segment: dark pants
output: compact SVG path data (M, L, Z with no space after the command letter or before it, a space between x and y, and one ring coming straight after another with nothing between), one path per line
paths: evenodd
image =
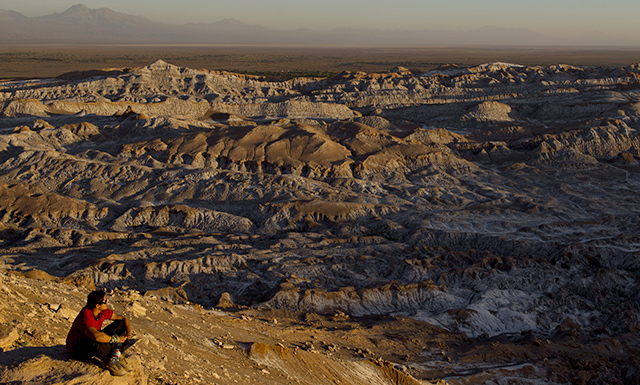
M90 360L93 356L103 361L111 356L114 349L117 344L115 343L101 343L94 340L85 335L83 335L82 339L74 349L73 354L77 359L84 360ZM117 335L121 336L126 335L127 330L124 320L114 321L103 329L101 331L109 335Z

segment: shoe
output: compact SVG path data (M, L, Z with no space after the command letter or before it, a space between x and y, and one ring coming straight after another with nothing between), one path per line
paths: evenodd
M138 336L127 339L122 345L122 352L123 352L140 340L141 340L141 337L136 337Z
M105 369L109 371L112 376L123 376L127 373L125 369L119 364L114 364L109 361L106 362L101 365Z
M126 360L125 360L124 356L122 357L121 358L119 364L126 372L130 372L133 370Z

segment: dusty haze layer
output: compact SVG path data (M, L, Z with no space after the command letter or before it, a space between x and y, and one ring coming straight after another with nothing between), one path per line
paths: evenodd
M367 16L358 12L358 16L349 16L344 3L337 6L324 4L319 12L310 10L311 4L303 5L304 13L315 21L336 23L331 30L312 30L314 23L304 22L304 16L297 14L293 4L279 5L271 3L261 10L257 4L237 17L244 20L251 14L258 18L249 24L224 16L226 7L200 3L191 5L183 3L175 12L170 12L170 24L156 22L142 16L136 16L105 8L93 9L81 4L48 15L29 17L18 12L0 9L0 44L231 44L235 45L258 44L298 44L303 45L326 44L372 45L507 46L625 46L638 47L639 42L633 31L633 10L627 6L617 7L612 4L605 5L605 13L620 9L626 10L606 16L599 12L597 25L586 21L585 15L581 15L583 32L568 26L577 18L573 10L567 21L559 21L559 7L553 7L553 18L548 17L549 10L543 9L545 22L537 22L534 30L528 29L520 11L512 18L520 20L518 24L509 26L502 24L512 17L499 17L484 3L481 12L473 12L472 20L464 21L458 11L439 16L429 10L421 11L410 5L410 15L420 15L418 25L384 7L382 20L375 20L370 13L375 7L367 3ZM175 24L179 14L187 10L198 13L202 22ZM156 2L153 7L143 6L139 15L149 15L166 7ZM501 22L482 20L480 13L497 17ZM552 32L552 18L561 23L560 31ZM615 16L617 20L613 23L622 29L604 27ZM590 5L585 5L581 11L598 12ZM43 12L43 8L32 4L25 7ZM429 16L439 20L440 27L428 20ZM387 23L394 20L401 23L394 27ZM132 10L131 3L121 8ZM263 23L271 24L271 28L265 27ZM397 4L393 8L406 8ZM536 10L529 10L530 17ZM466 5L463 10L471 11ZM274 11L278 16L269 15ZM208 5L212 10L205 10Z
M313 320L357 319L361 328L390 325L384 341L362 338L363 347L395 363L419 380L445 378L451 384L490 382L509 373L515 383L626 383L638 381L639 167L640 67L636 64L621 68L557 65L542 67L495 63L466 68L451 66L417 74L400 67L385 73L346 72L332 78L299 78L276 82L253 76L191 69L159 61L143 68L68 74L62 78L1 83L0 198L2 263L7 271L44 271L55 280L83 288L106 287L178 304L244 309L261 315L282 312L302 328L313 328ZM285 370L272 362L271 370Z
M178 66L196 69L202 68L260 75L287 79L303 76L334 76L345 71L385 72L394 67L403 66L417 72L427 72L452 63L462 67L468 67L493 61L546 66L561 63L577 66L596 66L621 67L635 62L640 55L640 48L604 47L499 47L421 46L403 45L385 46L380 44L371 46L355 45L246 45L210 44L178 45L164 44L160 45L112 44L97 45L81 44L24 44L20 45L0 44L0 79L9 80L57 77L61 74L72 71L91 71L97 68L130 68L141 67L160 59Z

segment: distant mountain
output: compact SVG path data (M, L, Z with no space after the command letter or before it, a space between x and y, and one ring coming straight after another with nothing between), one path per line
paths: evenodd
M91 9L84 5L76 5L63 12L41 17L38 19L55 23L79 23L91 26L98 25L111 28L112 27L124 25L133 25L137 23L149 24L153 22L143 17L127 15L113 11L107 8Z
M22 20L28 18L24 15L20 13L13 11L4 10L0 10L0 21Z
M293 31L274 30L258 25L249 25L235 19L225 19L211 23L175 25L155 22L141 16L134 16L117 12L107 8L91 9L84 5L75 5L63 12L39 17L29 18L17 12L0 10L0 44L33 43L90 43L94 44L109 43L201 43L224 44L376 44L481 45L541 45L610 44L615 41L602 34L572 39L558 39L526 29L508 29L489 26L468 31L416 30L388 30L345 28L336 29L326 32L318 32L304 28Z
M148 43L171 42L174 34L179 27L154 22L142 17L119 13L106 8L96 9L90 9L84 5L76 5L63 12L34 18L16 16L8 11L0 11L0 15L14 15L10 19L4 18L0 26L0 43Z

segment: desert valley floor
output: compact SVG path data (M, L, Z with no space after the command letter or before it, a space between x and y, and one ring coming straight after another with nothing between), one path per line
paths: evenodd
M622 66L524 65L495 62L478 65L446 65L420 70L398 67L383 71L344 71L330 76L284 78L189 68L160 60L138 67L99 69L30 78L19 76L0 82L0 349L0 383L60 383L239 384L631 384L640 382L640 134L640 64ZM114 309L130 317L140 341L127 352L136 368L131 376L115 380L95 366L69 360L62 345L68 328L91 288L111 289Z

